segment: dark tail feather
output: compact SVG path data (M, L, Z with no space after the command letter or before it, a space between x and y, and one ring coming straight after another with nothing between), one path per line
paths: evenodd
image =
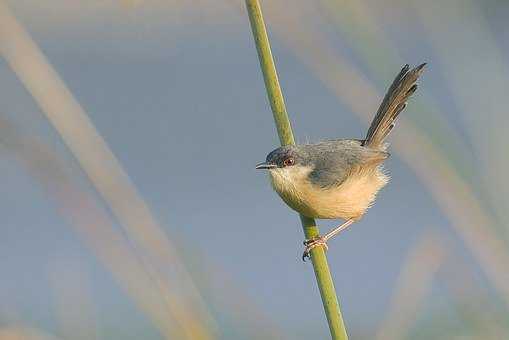
M417 89L416 81L422 73L427 63L424 63L409 71L409 64L404 66L393 82L383 100L371 124L364 141L363 145L375 148L383 147L384 141L394 126L395 120L399 114L407 105L406 101Z

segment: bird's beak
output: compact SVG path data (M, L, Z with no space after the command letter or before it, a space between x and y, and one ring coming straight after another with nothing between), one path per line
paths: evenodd
M265 162L261 163L260 163L256 165L255 169L272 169L278 167L274 164L272 164Z

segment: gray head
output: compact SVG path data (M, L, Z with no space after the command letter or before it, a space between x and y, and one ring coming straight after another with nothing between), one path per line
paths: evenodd
M305 165L309 163L309 158L307 154L304 149L300 146L296 145L289 145L287 146L283 146L276 149L269 153L266 158L266 161L257 165L255 169L269 169L282 168L294 166L299 165Z

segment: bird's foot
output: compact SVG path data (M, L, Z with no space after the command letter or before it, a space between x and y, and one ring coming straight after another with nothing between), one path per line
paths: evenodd
M312 249L318 246L322 246L326 250L328 250L328 248L325 237L319 236L312 239L306 240L302 243L305 245L305 249L302 256L302 259L305 263L306 259L306 258L310 258L310 253Z

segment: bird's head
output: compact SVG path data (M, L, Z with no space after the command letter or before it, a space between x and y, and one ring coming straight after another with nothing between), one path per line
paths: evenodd
M268 170L269 177L273 188L279 195L290 207L299 212L312 216L312 212L305 209L303 203L306 189L308 186L310 173L313 169L313 164L309 153L305 146L301 145L290 145L278 148L269 153L266 158L266 161L257 165L255 169L264 169Z
M256 169L261 169L272 170L276 169L289 168L291 167L296 168L308 165L308 158L306 154L302 148L296 145L289 145L280 147L274 150L267 155L265 162L256 165Z

